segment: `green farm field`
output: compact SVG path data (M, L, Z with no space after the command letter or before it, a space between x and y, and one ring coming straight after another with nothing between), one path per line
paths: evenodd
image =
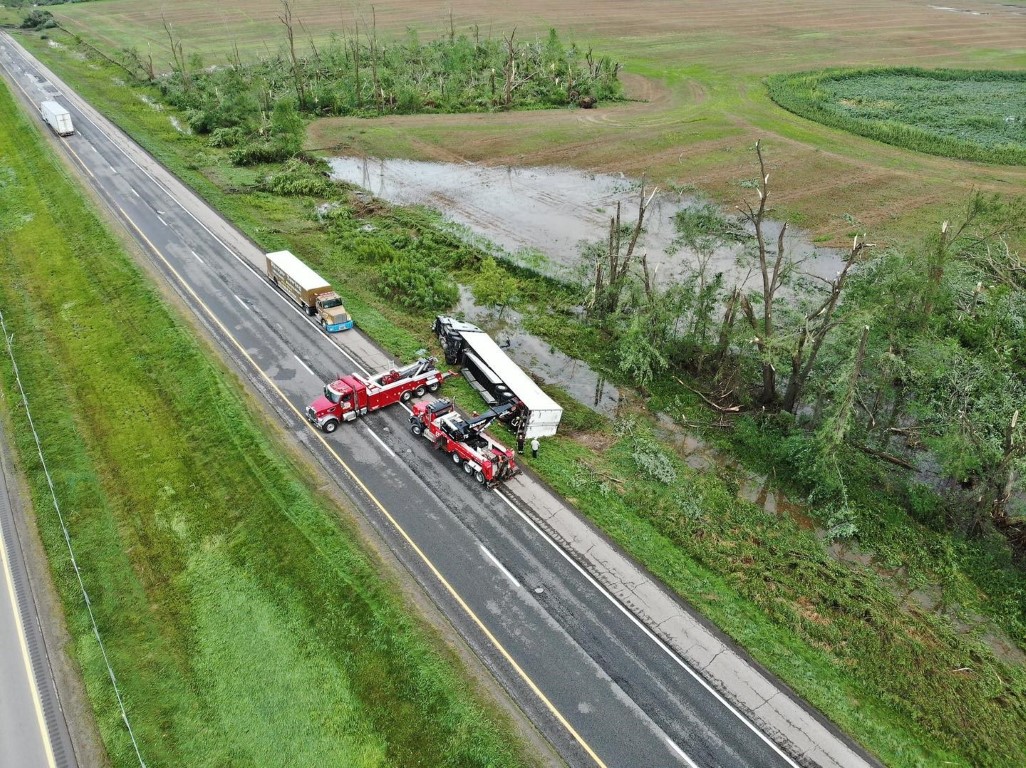
M742 195L737 182L752 175L750 146L761 137L767 150L779 214L810 231L817 242L839 244L855 229L868 230L875 238L897 237L932 227L963 202L970 188L1014 194L1026 188L1026 168L993 166L919 154L865 139L794 116L769 101L763 79L769 75L830 67L901 66L996 69L1026 69L1026 19L1022 6L1003 2L971 2L958 11L905 0L872 0L858 5L831 0L700 2L696 0L653 0L642 5L611 1L551 3L536 0L514 3L480 0L453 8L446 3L388 0L369 6L348 1L306 0L295 5L294 14L314 43L375 24L378 35L399 37L412 27L424 38L448 33L450 22L459 34L477 25L482 35L503 36L516 28L519 39L542 35L553 26L564 40L618 59L633 103L595 109L465 116L439 115L367 120L321 119L309 129L309 146L388 157L525 165L555 164L649 178L653 183L692 186L731 206ZM187 0L162 7L132 0L57 6L53 10L60 22L114 48L134 47L161 67L171 62L160 14L171 22L188 55L198 53L206 64L225 63L233 44L247 57L276 52L285 42L275 0L231 0L218 4Z

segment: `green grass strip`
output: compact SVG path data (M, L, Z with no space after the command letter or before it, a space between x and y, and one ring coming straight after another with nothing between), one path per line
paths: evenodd
M4 86L0 91L0 294L30 404L97 618L145 759L150 766L432 765L521 765L525 761L503 718L475 699L452 654L406 611L395 589L383 582L349 526L312 494L306 482L257 424L236 380L210 361L189 330L169 312L148 278L129 260L40 136L38 125L23 116ZM92 637L22 409L8 408L21 465L28 474L45 547L68 617L72 653L80 667L110 759L116 766L135 763L95 641ZM7 404L17 402L9 361L0 367Z

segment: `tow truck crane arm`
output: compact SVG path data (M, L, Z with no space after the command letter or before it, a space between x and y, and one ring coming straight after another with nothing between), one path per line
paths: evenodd
M505 403L492 408L480 415L472 418L466 422L470 433L475 435L479 434L490 426L492 422L499 418L504 414L513 409L513 403Z

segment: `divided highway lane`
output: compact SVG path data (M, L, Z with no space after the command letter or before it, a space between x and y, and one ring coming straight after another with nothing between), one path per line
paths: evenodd
M15 560L19 554L13 511L8 501L6 477L0 472L0 692L0 768L54 768L55 761L51 739L58 735L49 733L42 709L42 698L45 693L51 709L55 700L49 677L38 675L29 648L30 641L45 663L45 657L39 627L33 625L34 609L23 564Z
M516 510L503 494L484 490L409 432L406 413L398 407L345 426L329 438L311 430L296 409L301 409L330 377L358 366L378 367L357 335L326 336L262 277L251 261L215 238L118 147L126 140L79 109L75 99L57 97L71 110L78 133L63 144L87 173L97 190L238 366L248 373L288 426L348 493L462 634L571 765L625 766L779 766L796 764L713 696ZM64 87L46 83L7 39L1 39L0 63L33 101L57 95Z

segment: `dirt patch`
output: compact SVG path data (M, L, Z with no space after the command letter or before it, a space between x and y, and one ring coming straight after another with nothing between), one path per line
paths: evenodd
M572 433L574 441L597 454L602 454L611 448L617 439L613 434L608 432L588 431Z

